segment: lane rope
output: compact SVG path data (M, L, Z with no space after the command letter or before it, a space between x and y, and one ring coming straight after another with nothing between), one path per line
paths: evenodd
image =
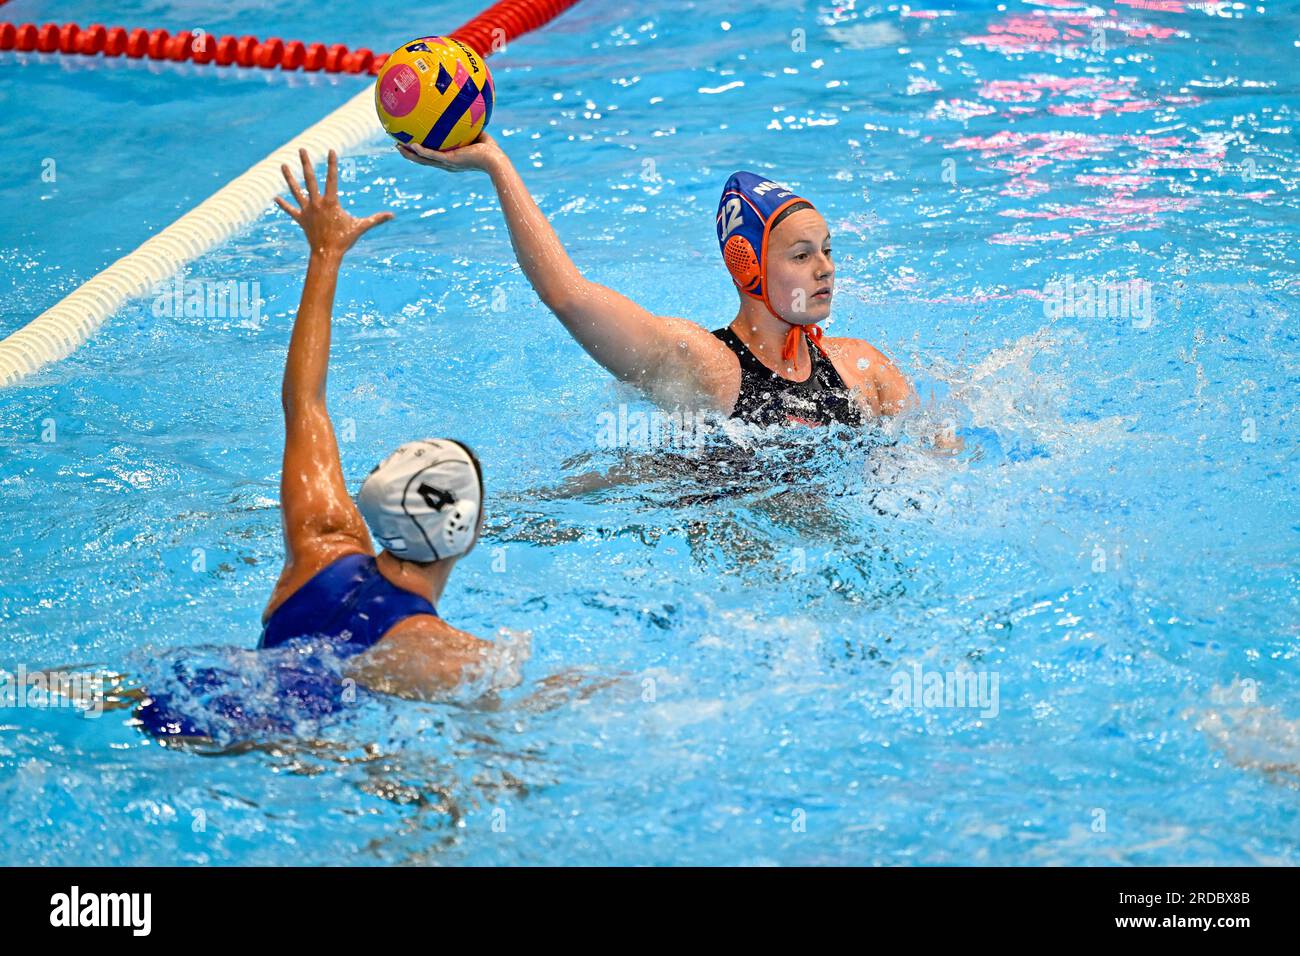
M351 50L344 44L305 43L296 40L286 41L276 37L260 40L254 36L213 35L200 31L184 31L173 34L164 29L151 30L94 24L84 28L75 23L47 24L0 22L0 51L8 51L163 60L221 67L237 67L336 73L378 73L387 56L377 56L367 48Z
M0 387L16 383L41 367L66 357L87 341L102 324L128 300L145 294L191 262L257 219L284 187L279 166L296 163L298 148L306 148L318 161L332 148L340 155L383 133L374 109L373 87L369 84L348 102L296 136L128 254L114 262L24 326L0 341ZM504 48L511 40L541 27L578 2L574 0L501 0L450 34L487 57ZM335 59L350 60L343 72L376 72L374 56L367 49L341 53ZM82 33L79 29L74 36L78 53ZM175 38L170 36L159 48L164 50ZM55 27L61 43L64 33Z

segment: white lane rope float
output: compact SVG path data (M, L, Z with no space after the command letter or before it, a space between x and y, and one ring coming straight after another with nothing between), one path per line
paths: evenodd
M194 260L255 221L285 187L280 168L285 163L296 169L299 148L305 148L316 160L332 149L341 154L384 133L375 111L373 85L369 82L364 89L329 115L296 136L128 254L115 261L23 327L0 340L0 387L14 384L44 366L66 357L87 341L106 320L130 300L147 293Z

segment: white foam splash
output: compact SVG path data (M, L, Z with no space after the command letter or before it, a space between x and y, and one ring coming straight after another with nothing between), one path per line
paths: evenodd
M1183 718L1195 720L1196 729L1205 734L1210 743L1239 768L1262 771L1268 777L1293 787L1300 787L1300 720L1285 716L1279 707L1259 704L1255 682L1235 678L1227 687L1215 685L1210 694L1209 707L1200 711L1190 709L1182 714Z
M880 22L864 22L842 27L833 27L828 29L829 36L837 43L842 44L850 49L859 50L882 47L894 46L905 39L904 34L891 24Z

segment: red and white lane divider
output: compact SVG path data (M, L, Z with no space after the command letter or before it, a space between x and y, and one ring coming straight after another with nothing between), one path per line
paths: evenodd
M383 133L375 112L370 84L334 112L296 136L127 255L114 262L22 328L0 341L0 386L13 384L45 365L67 356L84 342L129 299L146 294L180 269L255 220L284 188L279 166L295 162L300 147L320 161L331 148L341 154ZM352 73L377 73L383 60L364 48L350 51L345 47L232 37L203 38L201 55L195 53L195 34L115 28L20 24L0 24L0 48L80 55L132 56L220 65ZM578 0L502 0L450 34L487 56L504 48L509 41L538 28L572 6Z
M73 22L62 25L0 22L0 51L52 53L190 62L201 65L359 74L366 73L377 74L386 58L364 48L353 50L342 44L305 43L296 40L286 41L276 37L260 40L254 36L213 35L198 31L182 31L174 34L164 29L151 30L94 24L84 28Z

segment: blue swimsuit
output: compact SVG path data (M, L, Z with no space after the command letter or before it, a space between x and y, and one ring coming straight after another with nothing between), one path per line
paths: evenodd
M187 667L184 659L173 663L174 678L182 685L181 693L149 693L149 699L135 711L145 730L155 736L207 737L220 740L262 733L292 734L299 721L327 716L344 705L337 660L357 655L377 643L395 625L413 615L438 615L429 600L392 584L379 572L374 556L356 553L337 559L318 572L280 605L266 622L257 649L275 649L297 639L325 642L333 653L328 661L316 652L270 663L256 674L211 667ZM177 696L199 701L198 707L187 706ZM197 709L203 716L190 716Z
M406 618L417 615L436 615L436 608L427 599L393 585L379 572L374 556L356 553L339 558L321 570L280 605L265 624L258 649L274 648L296 638L311 637L337 643L341 653L351 656L376 644L390 628Z

